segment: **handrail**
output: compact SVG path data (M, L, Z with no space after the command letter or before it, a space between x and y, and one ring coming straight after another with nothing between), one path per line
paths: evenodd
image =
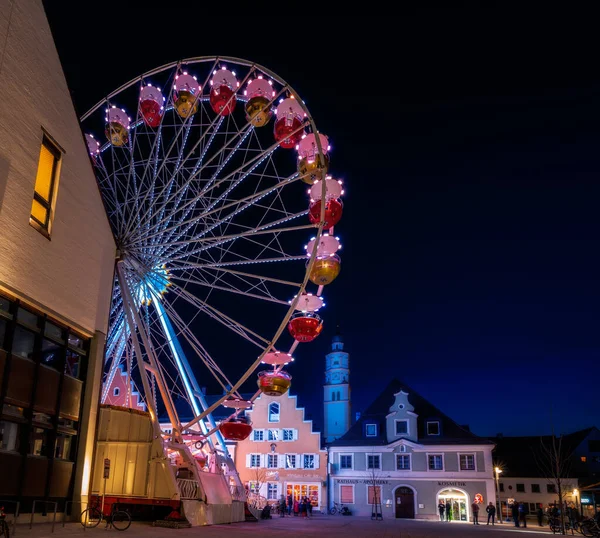
M36 503L45 504L43 505L52 504L54 505L54 516L52 524L52 528L51 533L54 533L55 524L56 520L57 507L58 503L54 501L36 500L33 501L30 523L30 524L29 528L32 529L35 512L35 509Z

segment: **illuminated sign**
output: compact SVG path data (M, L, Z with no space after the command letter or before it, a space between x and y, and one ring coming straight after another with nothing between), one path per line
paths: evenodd
M591 497L585 496L581 496L580 502L582 503L580 504L593 504L593 501Z
M464 487L466 486L466 482L438 482L438 486L447 487Z
M378 480L360 479L362 480L356 479L339 479L335 481L339 484L359 484L378 485L382 485L391 483L387 480Z
M478 493L477 493L474 498L474 502L477 504L483 504L484 500L482 494Z

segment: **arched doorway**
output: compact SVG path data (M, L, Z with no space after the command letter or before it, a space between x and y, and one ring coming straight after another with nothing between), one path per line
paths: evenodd
M410 487L400 486L394 491L395 517L398 518L415 518L415 511L414 492Z
M445 504L446 508L444 513L444 517L453 521L469 521L470 512L469 509L469 499L467 493L462 490L454 488L447 488L439 492L437 496L438 506L440 502Z

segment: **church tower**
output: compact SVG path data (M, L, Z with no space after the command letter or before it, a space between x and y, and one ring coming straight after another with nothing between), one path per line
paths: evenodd
M349 354L343 350L344 346L342 337L339 332L333 337L331 352L326 355L326 363L324 393L324 434L326 443L333 441L344 435L350 427L351 410L350 405L349 364Z

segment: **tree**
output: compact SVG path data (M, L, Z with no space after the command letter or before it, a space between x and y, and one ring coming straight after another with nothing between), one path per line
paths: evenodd
M261 510L266 504L266 497L260 495L260 490L262 486L266 481L267 477L267 472L265 468L261 467L253 467L250 474L251 478L249 482L248 503Z
M382 519L382 486L378 483L380 479L382 463L380 454L376 454L372 453L367 455L367 472L369 477L367 481L367 495L371 486L372 488L373 495L372 502L372 519ZM376 461L375 458L379 459L379 465L375 466ZM371 466L369 466L369 456L371 459Z
M540 443L539 450L534 452L534 456L539 469L548 482L548 483L553 484L558 497L558 508L560 509L561 529L561 534L565 534L565 493L567 485L565 480L570 474L570 453L562 435L558 437L553 433L549 438L540 438Z

